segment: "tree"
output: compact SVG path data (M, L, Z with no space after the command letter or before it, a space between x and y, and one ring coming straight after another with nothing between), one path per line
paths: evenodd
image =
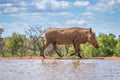
M25 55L26 51L26 36L24 35L18 34L18 38L19 44L18 42L19 50L20 54L21 52L21 57L23 57Z
M115 40L115 35L113 34L108 34L110 35L104 34L100 34L98 37L99 44L100 46L99 51L100 49L100 56L104 56L102 57L107 56L114 56L112 55L116 52L113 51L115 51L115 47L117 43L116 38Z
M42 36L44 31L41 26L36 26L34 27L30 27L30 29L27 29L29 30L25 32L29 35L29 36L31 39L33 47L33 51L34 49L33 55L37 55L36 52L38 47L39 52L40 52L42 47L44 44L44 38Z
M1 36L4 30L1 28L0 29L0 52L4 58L4 43L5 45L4 40Z
M1 34L4 32L3 28L0 28L0 36L1 38Z
M115 53L116 56L120 56L120 36L119 34L116 46Z
M19 51L21 54L21 56L23 56L24 44L24 42L25 36L20 34L14 33L13 33L9 40L9 44L7 45L10 50L11 55L14 57L14 55L18 53Z
M82 43L81 48L81 55L85 57L97 57L99 52L98 49L94 48L93 46L88 43L87 43L83 45Z

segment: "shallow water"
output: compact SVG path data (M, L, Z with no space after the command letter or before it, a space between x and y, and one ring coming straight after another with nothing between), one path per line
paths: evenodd
M19 60L0 60L0 80L120 80L120 60L67 60L49 59L42 60L40 59L21 59Z

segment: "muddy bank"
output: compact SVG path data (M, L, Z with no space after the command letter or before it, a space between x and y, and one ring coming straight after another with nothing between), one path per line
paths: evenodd
M40 57L0 57L0 61L2 59L9 59L7 60L11 59L9 60L20 59L54 59L67 60L76 60L89 59L94 59L92 60L96 59L100 59L103 60L101 59L106 60L120 60L120 57L99 57L85 58L80 59L82 58L59 58L49 57L47 56L46 58Z

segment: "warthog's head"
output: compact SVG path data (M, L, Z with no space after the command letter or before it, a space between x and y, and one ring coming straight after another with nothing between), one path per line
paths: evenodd
M99 44L98 44L94 31L93 33L91 28L89 29L87 35L88 33L88 42L94 46L95 48L99 48Z

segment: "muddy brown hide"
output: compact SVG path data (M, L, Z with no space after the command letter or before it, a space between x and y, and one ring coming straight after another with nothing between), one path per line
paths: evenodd
M61 56L61 55L57 50L56 48L56 44L62 45L73 44L75 51L73 54L70 54L73 55L76 53L78 53L78 55L81 59L82 58L80 54L80 47L79 49L80 44L86 44L84 43L88 42L94 46L94 47L98 48L99 46L95 36L95 35L94 31L93 33L90 27L90 29L84 28L52 28L50 29L49 29L45 31L46 43L43 47L41 52L41 56L45 57L44 52L44 51L51 43L53 46L53 48L58 55Z

